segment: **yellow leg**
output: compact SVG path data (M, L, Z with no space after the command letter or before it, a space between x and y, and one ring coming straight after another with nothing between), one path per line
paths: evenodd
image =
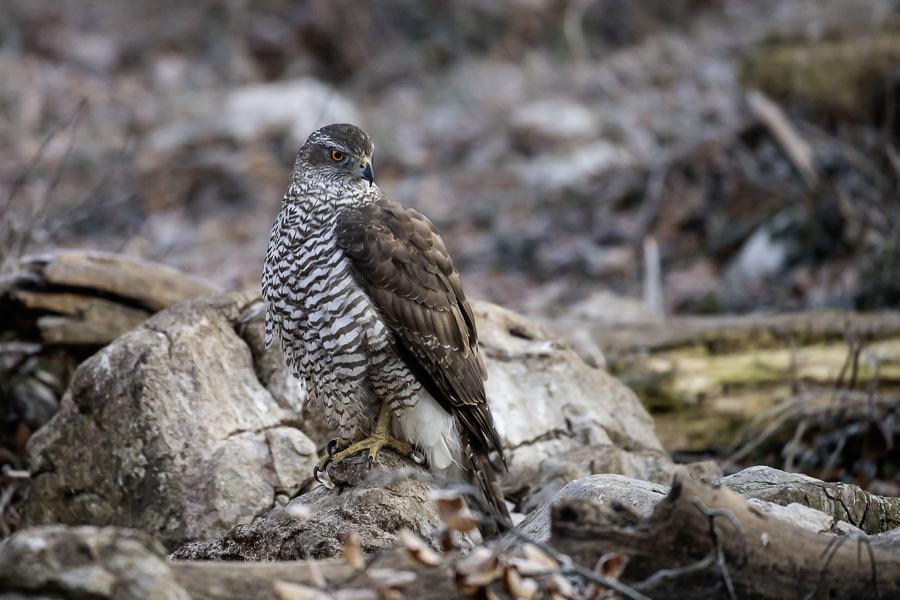
M326 455L320 458L319 462L314 469L314 475L318 481L318 473L325 470L329 463L336 464L349 457L368 450L370 468L379 451L383 448L389 448L405 456L411 456L413 452L412 447L406 442L394 438L390 432L390 425L392 413L388 402L383 402L373 431L369 437L365 437L336 453L332 453L334 442L330 443Z

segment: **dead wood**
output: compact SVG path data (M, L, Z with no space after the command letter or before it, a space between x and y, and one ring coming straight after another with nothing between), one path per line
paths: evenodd
M36 331L42 343L50 345L103 346L142 323L154 313L181 301L219 289L215 284L166 266L111 254L69 251L23 258L19 263L17 272L0 283L0 304L14 315L10 322L24 337L35 338Z
M849 314L835 309L792 313L681 317L669 318L665 322L625 323L605 324L571 320L557 320L547 324L557 334L570 338L575 331L588 330L601 349L611 354L618 354L645 350L656 351L696 345L700 343L717 350L752 347L787 347L792 337L798 345L842 339L849 330L861 339L876 340L897 337L900 333L900 311L888 311Z
M22 259L22 268L37 271L45 285L81 288L114 295L131 301L153 312L159 311L183 300L212 291L219 291L219 287L213 283L186 274L176 269L158 264L111 254L79 252L61 252L44 256L26 257Z
M757 599L892 598L900 596L900 548L895 540L873 536L837 536L812 533L767 515L727 488L714 488L691 479L679 479L673 485L670 495L658 505L650 519L633 527L619 527L607 508L584 499L564 501L554 508L551 545L583 565L592 567L603 554L616 553L631 557L622 581L652 597L673 599L726 598Z
M275 592L275 581L297 583L312 587L318 587L324 577L327 589L374 589L373 581L367 575L372 569L389 568L415 573L416 580L400 589L406 598L425 598L437 600L464 598L455 587L452 572L444 568L427 566L413 561L404 549L393 549L380 552L364 570L356 569L339 558L322 561L243 563L192 561L174 561L169 563L176 580L190 595L193 600L245 600L249 598L260 600L282 600Z
M58 313L58 315L45 315L37 318L36 324L44 344L102 345L107 343L144 322L151 314L145 310L128 306L102 298L69 293L51 293L19 292L14 297L28 309Z
M813 189L818 183L819 178L815 168L813 151L810 145L796 131L783 111L777 104L760 92L755 90L747 93L747 102L752 112L770 131L801 175L809 188Z
M698 452L737 445L739 430L783 402L790 403L800 392L828 390L802 402L814 411L834 401L834 389L844 386L858 389L878 380L878 393L892 394L900 382L900 310L853 315L837 311L811 311L785 314L672 318L663 323L652 322L610 325L558 320L549 325L556 333L573 340L586 337L602 349L610 371L635 390L644 403L656 416L657 434L664 447L671 451Z

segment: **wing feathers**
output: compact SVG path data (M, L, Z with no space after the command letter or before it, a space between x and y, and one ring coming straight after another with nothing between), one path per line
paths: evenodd
M336 231L339 245L350 259L359 280L381 311L403 349L401 355L426 388L448 412L456 413L471 439L485 451L496 451L503 457L502 447L487 406L483 382L486 377L486 370L478 346L473 314L464 294L461 281L443 242L427 218L390 200L382 199L374 204L349 210L340 216Z

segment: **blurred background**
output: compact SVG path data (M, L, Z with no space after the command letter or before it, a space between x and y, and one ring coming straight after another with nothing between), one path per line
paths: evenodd
M171 264L231 288L258 288L263 253L298 147L314 128L335 121L357 122L376 139L376 182L394 198L427 214L443 233L471 294L532 315L585 314L603 310L590 300L601 290L638 298L643 294L644 239L651 236L658 246L663 305L667 314L799 309L825 306L869 309L894 305L900 297L900 260L897 138L900 133L900 3L891 1L567 0L424 1L420 0L245 0L143 3L108 0L6 0L0 8L0 187L3 265L20 255L58 247L94 248L125 253ZM786 111L808 157L799 165L746 96L759 89Z
M549 322L560 319L609 326L683 316L838 309L844 311L897 308L900 290L900 1L890 0L220 0L132 2L117 0L5 0L0 6L0 277L13 271L20 256L67 248L100 250L160 261L228 288L258 290L265 248L298 148L311 131L324 124L349 121L364 127L375 139L375 180L391 197L428 215L442 233L470 294ZM5 462L20 465L26 436L49 417L23 407L22 376L58 400L71 368L19 358L3 364ZM855 446L829 437L810 459L822 477L856 478L861 450L844 462L827 459L837 446L860 448L876 412L852 421ZM895 398L889 397L877 412L883 445L872 479L892 480ZM726 443L697 445L662 432L670 449L697 452ZM618 371L651 405L649 393Z

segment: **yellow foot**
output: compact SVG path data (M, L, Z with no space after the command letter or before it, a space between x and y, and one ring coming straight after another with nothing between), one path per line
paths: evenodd
M319 472L325 472L329 464L336 464L349 457L360 453L364 451L368 451L368 467L370 468L379 451L383 448L389 448L404 456L415 458L412 447L406 442L394 438L390 433L390 427L391 411L389 405L386 401L381 408L373 431L369 437L358 435L355 442L335 452L337 441L333 440L326 446L326 455L321 457L314 470L314 478L321 483Z
M389 448L405 456L412 456L412 447L407 443L397 439L392 436L386 431L380 431L376 429L371 436L355 443L344 449L332 455L330 463L335 464L349 457L360 453L364 451L368 451L368 465L370 468L379 451L383 448Z
M370 437L357 436L360 440L347 446L339 447L339 440L331 440L326 447L326 454L321 457L313 470L314 479L322 484L319 474L325 473L329 465L334 465L345 459L358 454L364 451L368 451L368 467L370 468L379 451L383 448L389 448L404 456L416 458L412 447L406 442L397 439L386 432L375 431Z

